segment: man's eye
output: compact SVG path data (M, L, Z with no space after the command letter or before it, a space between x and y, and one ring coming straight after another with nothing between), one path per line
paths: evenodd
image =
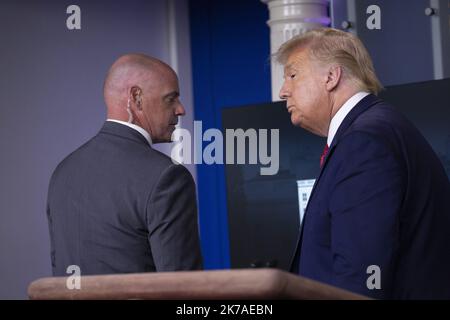
M291 74L290 77L292 79L294 79L296 75L297 74Z

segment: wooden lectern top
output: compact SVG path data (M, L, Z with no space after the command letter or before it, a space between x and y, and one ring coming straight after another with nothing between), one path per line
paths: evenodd
M275 269L241 269L237 270L203 271L190 271L151 273L105 275L91 276L80 276L80 289L68 289L67 283L68 277L54 277L38 279L29 285L28 292L30 299L153 299L208 300L273 299L368 299L368 298L354 293Z

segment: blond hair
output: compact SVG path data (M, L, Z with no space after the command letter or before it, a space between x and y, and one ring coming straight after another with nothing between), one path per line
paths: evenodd
M308 48L311 57L321 62L330 63L336 63L342 67L344 71L344 75L348 76L358 84L361 90L366 90L374 94L378 94L383 88L376 75L371 58L367 50L361 41L353 34L339 30L330 28L321 28L308 31L301 35L296 36L283 44L275 55L276 60L283 65L285 65L289 57L295 50L303 48Z

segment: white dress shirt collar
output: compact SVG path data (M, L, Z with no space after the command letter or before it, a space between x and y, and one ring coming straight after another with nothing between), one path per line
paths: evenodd
M328 146L330 146L338 129L349 112L365 97L370 94L367 92L360 91L347 100L338 111L331 120L328 132L327 141Z
M108 119L105 121L109 121L118 123L129 127L137 131L148 141L149 145L152 145L152 141L151 137L147 131L141 127L134 124L123 121L118 120L114 119Z

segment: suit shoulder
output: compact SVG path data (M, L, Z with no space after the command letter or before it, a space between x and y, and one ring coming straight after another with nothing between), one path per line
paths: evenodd
M394 141L399 139L404 135L412 134L417 135L417 131L410 121L398 110L387 102L381 101L373 106L356 118L347 131L346 134L350 134L355 131L360 132L364 132L375 138L385 141Z
M404 159L404 147L414 141L416 145L425 146L426 141L416 127L398 110L387 102L381 101L373 106L357 117L342 136L342 140L348 138L358 140L361 144L364 141L377 144L390 151L394 154L397 159Z
M73 163L77 162L77 158L82 155L92 142L92 141L95 137L89 140L70 153L61 160L57 165L52 174L50 181L50 183L58 177L61 173L65 171L66 168L71 166Z
M148 168L144 171L151 172L159 172L158 176L161 178L168 176L172 176L177 177L189 176L188 178L193 181L192 176L187 168L170 157L163 153L153 148L146 148L139 156L139 161L142 165L142 168Z
M400 112L396 110L396 108L389 104L385 102L380 102L371 107L366 111L356 118L351 127L359 129L368 128L377 128L379 129L384 128L387 126L393 126L398 125L406 121L406 120Z
M146 148L141 156L142 156L142 160L146 162L148 166L157 167L162 171L172 166L174 166L180 164L167 155L157 150L152 147L153 148Z

